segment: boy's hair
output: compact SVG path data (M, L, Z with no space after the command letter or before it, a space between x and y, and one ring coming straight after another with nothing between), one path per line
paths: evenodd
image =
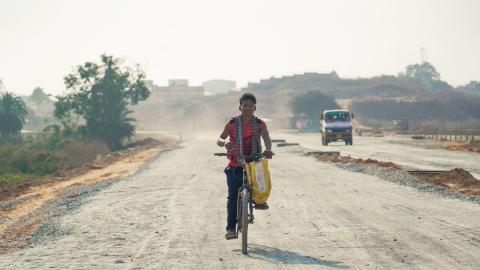
M248 100L252 101L255 106L256 104L256 97L251 93L245 93L240 97L239 101L240 105L241 106L244 101Z

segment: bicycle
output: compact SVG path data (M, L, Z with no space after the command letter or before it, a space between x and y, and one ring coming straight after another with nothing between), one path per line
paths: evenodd
M238 193L237 206L237 231L236 229L237 237L239 232L242 234L242 253L247 255L248 235L248 225L253 224L254 218L253 212L252 187L248 181L245 164L263 157L263 154L254 154L246 157L244 161L240 162L243 168L243 178L242 176L243 185L239 189ZM234 155L234 153L215 153L214 156L227 156Z

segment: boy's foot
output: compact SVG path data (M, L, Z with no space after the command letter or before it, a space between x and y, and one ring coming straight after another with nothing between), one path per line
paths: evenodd
M225 238L228 240L234 239L238 238L238 236L235 230L233 229L227 229L227 231L225 235Z
M268 204L266 202L262 204L255 204L255 209L258 210L268 210L269 208Z

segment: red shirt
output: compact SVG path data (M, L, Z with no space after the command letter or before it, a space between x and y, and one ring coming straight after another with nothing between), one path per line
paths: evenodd
M252 127L250 122L246 123L243 123L242 129L243 133L243 157L247 156L251 154L252 146ZM232 119L228 124L229 135L229 139L231 143L232 142L234 146L233 153L237 153L237 146L235 140L235 123ZM229 160L228 166L240 166L236 154L231 156L226 156ZM265 123L257 118L258 122L259 134L261 131L261 129L265 128Z

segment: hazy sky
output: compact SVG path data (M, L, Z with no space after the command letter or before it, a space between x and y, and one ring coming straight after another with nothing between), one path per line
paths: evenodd
M480 1L408 0L343 1L297 0L288 1L272 0L233 1L223 0L126 1L118 0L89 1L43 0L0 0L0 77L8 90L21 94L30 94L35 86L42 86L48 93L59 94L64 91L63 77L77 65L90 61L99 61L100 54L107 53L126 59L126 63L138 63L145 69L148 78L163 86L171 78L188 78L193 85L214 78L237 80L237 86L244 86L247 82L275 76L307 72L329 72L335 69L342 78L367 77L383 74L395 74L404 70L405 66L420 61L420 47L426 48L428 60L437 67L443 79L454 85L463 84L473 80L480 80Z

